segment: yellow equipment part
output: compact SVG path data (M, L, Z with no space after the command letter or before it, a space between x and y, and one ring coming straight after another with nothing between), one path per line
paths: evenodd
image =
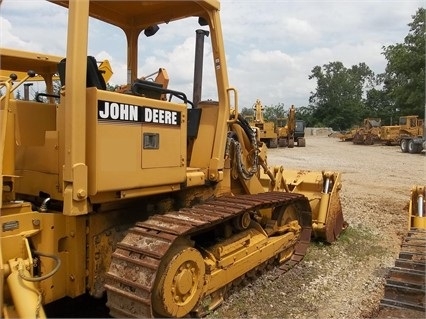
M101 72L103 77L106 83L107 82L112 78L113 72L111 66L108 60L104 60L100 62L98 67ZM11 74L17 75L16 76L16 80L20 81L21 80L27 76L26 72L15 71L11 70L0 70L0 78L9 78ZM38 74L35 75L35 76L31 78L31 82L34 82L45 81L45 80L42 75ZM59 77L58 75L54 75L51 80L54 80L59 81Z
M6 316L15 317L12 313L16 312L16 317L23 318L46 318L42 305L42 295L35 283L28 280L33 278L31 274L25 268L25 262L21 258L16 260L10 261L10 266L11 272L7 277L7 281L10 292L15 304L15 309L9 308Z
M98 68L100 72L106 83L110 80L113 74L112 68L109 61L108 60L104 60L100 62L98 62Z
M411 229L413 228L426 229L426 212L425 214L426 208L425 204L426 198L426 186L413 186L411 192L410 200L409 204L408 223L408 228Z
M277 262L292 267L304 254L309 244L311 219L308 200L299 194L279 192L270 192L253 195L224 196L177 212L171 212L163 216L155 216L144 222L137 223L120 243L115 253L107 276L108 306L113 316L121 317L125 316L146 317L152 315L162 317L181 317L190 313L200 315L212 310L222 302L225 294L233 286L237 285L246 276L253 277L268 265ZM258 222L250 218L248 223L244 223L244 215L257 211L259 215ZM266 216L260 213L259 209L269 211L272 218L267 221L263 220ZM237 233L232 232L234 226L242 230ZM202 228L208 228L207 233L199 233ZM306 214L299 215L299 209L305 210ZM224 238L219 241L215 240L219 236ZM192 234L192 240L186 238Z
M2 57L0 73L0 79L5 80L9 79L11 74L13 74L17 77L13 81L21 81L29 75L26 73L34 67L34 59L38 60L39 69L35 70L35 75L31 77L31 82L36 82L43 81L49 84L49 82L53 80L59 81L59 78L57 70L57 63L59 63L62 58L56 56L44 54L28 53L22 51L6 48L0 48L0 56ZM98 67L105 81L108 82L111 78L113 74L112 68L108 60L104 60L98 63ZM3 67L6 65L14 65L20 69Z
M426 296L425 285L426 277L425 273L426 259L425 242L426 244L426 224L425 207L426 185L416 185L412 187L409 201L408 210L407 232L402 241L399 255L395 262L395 266L388 271L384 292L384 296L380 302L380 307L385 308L398 309L397 315L402 314L401 309L408 309L412 312L408 314L413 317L422 317L426 311L426 307L425 300Z
M341 173L325 171L321 172L302 170L285 170L281 167L274 167L274 172L276 184L275 187L268 186L273 190L279 187L288 192L304 194L308 198L312 212L312 226L313 236L318 239L323 240L329 243L336 241L342 231L347 228L348 224L344 221L339 194L342 187L341 180ZM268 179L264 178L265 183L268 184Z

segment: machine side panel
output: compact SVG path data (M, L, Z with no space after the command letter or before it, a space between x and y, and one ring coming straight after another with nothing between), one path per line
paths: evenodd
M94 195L100 192L121 190L169 185L184 182L186 178L186 112L186 105L104 91L99 91L90 87L87 91L87 127L88 131L87 144L87 161L89 169L89 194Z

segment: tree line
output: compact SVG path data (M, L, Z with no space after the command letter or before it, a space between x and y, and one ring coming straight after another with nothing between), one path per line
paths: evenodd
M408 35L404 38L404 42L382 47L387 63L384 73L376 74L363 62L354 65L349 68L344 66L342 62L336 61L320 66L314 66L308 79L316 81L316 90L311 93L308 106L296 107L297 113L297 118L305 120L307 126L316 127L330 127L337 131L346 130L361 123L364 118L380 118L382 125L394 125L398 123L399 116L408 115L417 115L423 119L425 115L425 22L426 13L424 8L419 8L408 25L410 27ZM273 106L265 106L264 117L266 121L274 121L285 116L284 103ZM252 109L242 108L243 115L252 115Z

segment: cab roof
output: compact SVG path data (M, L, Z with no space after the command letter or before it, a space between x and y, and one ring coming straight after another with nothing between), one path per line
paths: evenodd
M90 0L89 15L92 17L116 26L124 30L133 29L142 30L153 24L167 23L171 21L180 19L185 17L205 15L205 11L220 10L220 4L218 0L195 0L191 1L169 0L151 0L147 1L143 0ZM48 0L64 7L68 7L70 1L53 0Z

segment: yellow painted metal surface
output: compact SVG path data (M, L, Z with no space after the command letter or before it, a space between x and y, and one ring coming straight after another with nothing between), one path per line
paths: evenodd
M17 74L17 81L21 80L26 76L28 71L32 70L38 75L30 80L35 81L47 81L57 74L57 64L61 61L62 57L41 53L23 51L9 48L4 48L0 48L1 66L0 76L8 78L11 73Z
M42 294L39 290L34 282L28 281L22 278L31 278L31 274L25 268L24 262L21 258L10 263L12 271L7 277L7 281L15 307L18 318L46 318L42 304Z
M423 135L423 120L418 118L418 116L410 115L408 116L401 116L399 119L399 125L381 126L380 133L380 139L383 143L390 144L398 144L401 136L415 136L415 137Z
M258 129L259 139L267 144L268 147L276 147L277 132L276 131L274 122L266 122L263 116L264 107L259 99L254 103L253 107L255 114L253 121L254 122L250 122L250 125Z
M409 202L408 219L408 229L415 228L426 229L426 186L421 185L417 185L412 187L411 194Z

